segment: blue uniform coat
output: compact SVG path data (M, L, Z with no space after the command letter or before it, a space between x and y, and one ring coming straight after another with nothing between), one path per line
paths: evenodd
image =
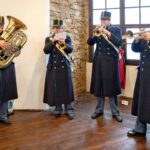
M47 70L45 82L44 97L44 103L46 103L50 105L51 106L57 106L63 104L69 104L74 101L74 95L72 77L71 67L70 63L64 55L57 49L55 44L50 41L49 37L47 37L45 41L45 45L44 50L45 54L49 54L49 61L47 66ZM73 49L71 39L68 35L65 41L67 46L65 49L65 53L67 54L71 53Z
M11 63L10 65L5 68L1 69L0 70L0 103L1 103L14 99L18 98L17 85L16 80L16 76L14 63Z
M136 81L133 98L132 111L132 115L139 116L139 119L143 122L150 123L150 42L148 42L144 40L140 40L137 44L135 41L132 43L132 50L135 52L139 52L140 54L140 64L138 68L137 78Z
M6 67L2 69L0 69L0 104L4 102L18 98L17 85L16 80L16 76L15 65L13 61L11 64ZM1 32L0 36L2 34ZM2 49L1 47L0 49Z
M99 37L90 37L87 41L88 45L92 45L96 44L96 49L94 53L93 63L92 76L91 83L91 87L90 92L96 96L114 96L121 93L120 79L119 70L119 59L118 54L114 48L106 41L102 35ZM109 39L116 47L120 47L122 42L122 34L120 28L110 25L107 29L111 32L111 37L110 35Z

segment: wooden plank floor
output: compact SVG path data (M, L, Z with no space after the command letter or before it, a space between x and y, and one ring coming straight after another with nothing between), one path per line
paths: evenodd
M96 101L94 97L88 94L80 98L79 98L75 105L76 107L76 115L74 120L69 121L65 115L59 118L55 118L48 112L34 112L16 111L14 116L9 117L13 123L11 126L5 126L0 123L0 150L146 150L150 149L150 133L148 132L146 138L139 137L137 138L130 138L126 136L127 131L134 127L135 117L130 116L131 104L128 106L120 105L120 109L122 113L124 119L123 123L119 123L114 120L111 116L108 101L106 99L105 112L103 116L96 120L92 120L90 117L95 107Z

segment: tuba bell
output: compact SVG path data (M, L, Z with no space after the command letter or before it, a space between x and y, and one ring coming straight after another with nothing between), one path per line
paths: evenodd
M11 63L15 56L16 51L21 50L22 46L23 47L27 40L27 37L23 31L20 30L23 29L23 30L27 29L26 25L18 19L14 17L10 16L7 16L7 18L9 22L6 28L3 32L1 36L0 35L0 39L4 40L9 43L11 44L11 48L9 49L0 49L0 68L4 68L8 66Z

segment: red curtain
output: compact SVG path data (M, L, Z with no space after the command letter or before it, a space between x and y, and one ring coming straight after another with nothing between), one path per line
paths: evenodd
M120 72L121 88L124 89L125 89L125 68L124 70L125 66L123 58L124 54L124 50L122 48L120 51L119 49L120 56L119 60Z

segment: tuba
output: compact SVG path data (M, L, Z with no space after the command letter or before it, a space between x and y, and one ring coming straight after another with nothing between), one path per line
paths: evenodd
M11 48L4 50L6 49L0 49L0 68L4 68L8 66L11 63L15 56L16 51L20 50L23 47L27 40L27 37L23 31L20 30L23 29L27 29L26 25L18 19L14 17L10 16L7 16L7 18L9 21L9 22L6 28L3 32L1 36L0 35L0 39L5 40L5 41L10 43L11 44Z

